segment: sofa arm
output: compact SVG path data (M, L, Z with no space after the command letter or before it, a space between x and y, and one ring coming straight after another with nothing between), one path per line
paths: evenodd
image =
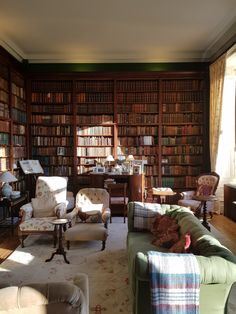
M32 203L27 203L20 207L19 211L19 215L21 218L21 222L31 219L33 215L33 210Z
M111 214L110 208L105 208L104 210L103 208L102 215L102 219L103 223L105 223L106 224L110 218Z

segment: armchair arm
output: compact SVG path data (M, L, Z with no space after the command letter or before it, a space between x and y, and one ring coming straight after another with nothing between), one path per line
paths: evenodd
M110 208L105 208L104 210L103 208L102 215L102 220L106 225L109 219L110 219L111 213Z
M77 215L79 211L79 210L80 209L75 207L71 212L65 214L64 218L68 219L69 220L71 224L74 224L76 220Z
M181 197L181 199L190 200L191 200L196 193L196 191L194 190L190 191L185 191L180 193Z
M26 204L25 204L21 206L19 211L19 215L21 218L21 220L22 222L28 220L32 218L33 214L33 210L32 203L28 203Z

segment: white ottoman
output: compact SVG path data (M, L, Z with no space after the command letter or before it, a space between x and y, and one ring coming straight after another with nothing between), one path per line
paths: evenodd
M103 224L97 223L82 223L82 222L76 224L70 228L67 229L64 234L65 239L67 242L67 249L71 248L70 247L70 241L91 241L95 240L102 241L102 247L101 251L105 249L106 240L108 235L108 231L107 228L105 228Z

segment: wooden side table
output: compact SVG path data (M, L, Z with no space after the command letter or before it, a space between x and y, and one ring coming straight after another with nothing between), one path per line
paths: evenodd
M19 210L21 205L28 202L28 193L25 193L20 196L16 198L9 198L1 197L0 200L0 208L2 211L2 218L0 221L0 227L10 227L12 231L12 234L14 234L14 226L18 223L19 219Z
M54 231L58 233L58 246L57 250L53 253L52 254L50 258L45 260L45 262L47 262L51 261L56 254L61 255L63 255L64 259L66 263L70 264L66 257L66 253L63 246L62 235L63 227L64 229L69 221L66 219L56 219L51 222L54 226L55 225L56 230Z
M171 189L167 187L168 188L152 188L152 194L153 198L155 196L159 196L161 204L162 203L166 203L166 197L168 196L172 196L176 194L176 192L175 192Z
M207 201L216 201L217 199L215 195L210 195L206 196L204 195L200 195L198 196L194 196L193 200L194 199L198 201L200 201L199 209L203 208L203 218L202 225L210 231L211 231L210 226L207 220Z

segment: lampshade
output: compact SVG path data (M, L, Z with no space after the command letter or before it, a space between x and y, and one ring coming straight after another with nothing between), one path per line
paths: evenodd
M0 182L8 183L12 182L16 182L17 180L17 179L11 172L7 171L3 172L0 175Z
M134 156L132 155L128 155L126 159L128 161L133 161L134 160Z
M106 161L110 161L108 162L113 161L114 161L114 157L112 155L108 155L106 158Z

